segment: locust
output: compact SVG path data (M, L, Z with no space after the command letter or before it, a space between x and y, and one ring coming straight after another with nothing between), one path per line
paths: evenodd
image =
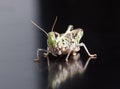
M76 55L77 52L80 51L80 47L84 47L85 51L87 52L88 56L92 57L96 57L98 55L96 54L91 54L88 50L86 46L83 42L80 43L81 38L82 38L84 33L83 29L79 28L75 29L74 30L73 25L68 25L68 27L65 33L61 33L61 34L55 31L53 31L55 25L57 20L57 15L52 26L51 31L47 33L46 31L39 26L33 21L31 21L33 25L34 25L39 29L46 34L47 38L47 49L43 49L39 48L37 50L37 56L36 60L39 60L39 52L42 51L44 52L44 56L46 57L49 55L47 54L52 54L54 56L63 55L65 54L66 56L65 61L68 62L68 59L71 54Z

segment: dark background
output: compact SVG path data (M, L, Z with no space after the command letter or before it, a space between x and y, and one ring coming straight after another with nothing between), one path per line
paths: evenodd
M46 39L45 35L30 23L31 19L35 21L40 26L48 32L50 31L54 20L56 15L59 17L54 30L60 33L62 33L66 31L68 25L70 24L74 25L74 28L79 28L79 27L84 29L84 35L81 41L85 43L91 53L97 53L98 56L96 60L92 60L89 64L87 69L82 79L78 77L73 77L73 79L69 81L65 81L65 83L59 88L70 89L119 89L120 87L120 76L119 78L120 73L119 69L120 57L120 52L119 48L120 44L119 40L120 36L119 34L120 24L120 13L119 3L114 0L111 1L107 0L68 0L58 0L60 1L54 0L15 0L1 0L0 3L0 89L46 89L49 83L48 80L48 74L49 76L47 62L43 57L40 63L36 63L32 60L36 57L36 52L37 48L46 48ZM80 52L83 56L88 56L82 48Z
M86 43L86 44L90 50L90 51L94 52L98 54L98 58L97 59L92 65L92 62L89 66L90 69L86 71L89 71L87 75L89 75L84 79L86 79L86 83L82 85L80 84L79 83L79 79L75 84L74 82L72 87L70 87L71 89L76 88L81 89L79 88L85 89L89 89L87 88L94 89L118 89L120 88L119 84L120 80L119 74L120 74L119 70L120 56L119 58L120 53L120 49L119 48L120 44L119 40L120 36L119 34L120 24L120 8L118 4L119 3L114 0L111 1L107 0L81 0L62 0L56 1L58 0L52 0L48 1L44 0L43 2L42 0L42 6L43 8L41 13L39 10L39 14L42 13L42 19L44 23L42 24L44 24L43 28L48 29L47 31L50 31L52 23L53 23L53 17L58 16L58 21L56 25L55 30L59 32L64 32L68 25L70 24L74 25L74 28L76 28L80 27L84 29L84 33L85 33L82 39L82 41Z

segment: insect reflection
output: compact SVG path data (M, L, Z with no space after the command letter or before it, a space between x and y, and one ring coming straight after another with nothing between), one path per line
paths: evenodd
M68 79L73 78L75 75L84 73L84 72L86 69L91 59L95 59L93 57L89 57L84 65L83 64L80 58L80 54L78 54L75 56L70 57L70 61L68 63L64 62L60 62L50 63L50 61L48 61L48 74L49 72L48 76L48 80L49 84L48 85L48 89L55 89L59 88L60 85Z

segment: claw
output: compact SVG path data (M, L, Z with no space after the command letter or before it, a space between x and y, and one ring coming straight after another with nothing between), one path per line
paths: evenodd
M44 57L47 58L48 57L48 53L44 53Z
M97 54L93 54L91 55L89 56L91 57L97 57Z
M89 56L92 58L96 58L97 56L97 54L93 54Z
M33 60L36 62L39 62L40 61L39 57L35 57L37 58Z

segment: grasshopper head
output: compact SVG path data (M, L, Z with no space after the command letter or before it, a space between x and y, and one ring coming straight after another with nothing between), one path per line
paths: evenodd
M47 41L48 45L52 45L55 44L59 35L57 32L49 32L48 35L48 40Z

